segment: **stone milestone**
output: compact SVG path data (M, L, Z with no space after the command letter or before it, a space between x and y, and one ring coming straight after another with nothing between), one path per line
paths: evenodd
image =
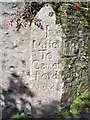
M55 20L56 18L55 13L50 4L45 4L43 8L39 11L32 23L31 28L31 33L30 52L30 56L31 54L30 61L30 86L35 95L32 99L31 106L32 104L32 113L34 117L48 116L51 113L55 112L60 109L59 103L63 92L63 85L62 78L60 74L60 72L63 68L63 63L62 65L60 53L62 52L62 36L61 38L62 32L61 27L60 25L56 25Z

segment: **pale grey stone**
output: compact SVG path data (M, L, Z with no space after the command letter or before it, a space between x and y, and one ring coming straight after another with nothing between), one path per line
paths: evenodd
M45 6L39 11L34 20L31 26L31 33L30 52L31 55L30 60L30 84L31 88L35 95L36 96L32 98L32 103L31 101L32 107L32 113L34 117L48 116L49 115L54 112L61 109L61 108L59 105L60 100L63 92L63 85L62 78L60 74L63 68L63 63L61 59L62 59L60 55L63 51L62 51L64 46L63 45L62 34L62 30L60 25L56 25L55 20L56 18L55 13L52 8L50 4L45 4Z
M29 111L30 113L31 109L31 105L30 104L31 100L31 96L33 96L33 95L28 85L25 84L28 83L30 79L26 73L29 69L29 51L30 33L26 31L30 31L30 28L24 28L18 32L16 30L15 32L15 27L14 23L12 27L9 26L9 22L12 18L12 14L14 14L17 8L21 6L25 3L16 3L19 4L20 5L12 7L15 3L8 3L4 2L6 3L0 3L0 37L1 35L0 40L0 104L2 108L2 114L4 118L8 117L14 114L19 111L23 110L24 109ZM24 65L23 66L22 60L24 60L26 64ZM25 106L24 104L23 102L25 102ZM24 100L24 101L22 100L23 98ZM21 102L16 102L19 101ZM1 23L2 21L2 25ZM17 99L18 97L18 101ZM27 107L28 105L28 109ZM16 77L17 76L19 77Z
M8 23L11 18L12 14L14 13L17 8L13 7L13 2L12 4L8 3L3 3L2 5L3 9L1 14L0 12L0 18L1 16L3 22L1 27L0 28L0 36L3 36L0 40L1 47L0 54L0 66L1 70L0 79L0 93L2 89L3 91L4 92L0 94L0 102L3 108L3 116L7 117L11 115L17 113L15 112L24 110L25 113L30 114L32 113L35 117L47 116L56 111L60 109L59 102L61 98L61 96L63 92L63 82L60 73L63 68L64 64L62 61L61 56L62 51L63 53L64 47L64 40L62 40L62 36L65 36L62 32L61 25L56 25L55 22L56 17L54 12L50 4L46 4L40 11L36 16L32 24L31 28L22 28L19 32L15 31L15 26L9 27ZM36 74L37 76L34 75Z

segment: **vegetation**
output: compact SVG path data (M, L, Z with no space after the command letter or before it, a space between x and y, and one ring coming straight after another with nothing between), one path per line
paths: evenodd
M17 32L20 28L28 26L31 26L32 21L37 13L42 7L46 2L33 2L29 1L31 2L25 2L25 6L24 9L17 9L13 19L11 21L10 19L9 25L12 26L12 23L15 22L16 24ZM79 9L79 11L82 11L83 13L87 11L88 11L88 4L86 3L82 4L84 3L73 2L69 2L71 3L67 3L67 7L66 8L62 6L62 9L65 10L68 6L68 5L75 8L75 7ZM60 6L64 3L59 2L61 3L50 2L50 5L51 3L54 9L56 13L57 12L58 9L59 7ZM57 18L56 23L60 23L60 20L59 22ZM86 20L85 23L86 24L87 24ZM58 15L56 14L57 16L58 19ZM64 12L63 13L64 15Z
M76 115L80 115L82 113L86 113L90 107L90 88L89 88L82 93L76 97L75 95L72 101L72 104L71 105L68 109L60 111L60 112L55 113L55 115L50 116L53 117L63 118L66 117L68 115L72 116L72 117ZM23 114L17 113L17 114L13 116L8 120L28 120L33 117Z
M76 115L81 113L82 111L84 113L85 111L86 113L90 104L90 100L89 102L90 96L90 91L88 90L84 92L80 94L80 95L73 99L72 104L69 111L72 115Z
M80 115L81 113L85 113L84 114L89 111L90 107L90 89L88 89L76 97L75 95L74 98L73 98L71 106L67 109L65 110L63 110L55 114L56 117L61 117L59 118L64 117L68 115L69 115L73 117L75 115Z
M23 115L19 113L15 114L17 115L12 116L9 120L28 120L32 117L24 114Z

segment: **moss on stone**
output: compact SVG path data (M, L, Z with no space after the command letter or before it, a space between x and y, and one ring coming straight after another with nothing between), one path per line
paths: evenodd
M61 74L65 83L64 84L65 89L66 87L67 92L71 94L72 96L72 99L75 95L76 97L80 91L84 91L87 87L87 84L85 84L85 78L88 81L87 71L88 67L88 52L90 55L90 42L87 40L90 38L89 31L89 15L87 9L75 7L72 6L74 5L71 5L63 3L62 5L61 3L56 12L56 23L60 23L62 26L63 32L65 33L66 37L65 43L66 45L66 53L62 54L62 57L65 63L66 63L64 69ZM73 53L71 54L72 51L69 49L72 45L73 44L74 44L73 49L74 49ZM78 80L76 76L75 78L76 71L79 75L78 78ZM79 31L82 31L81 35L80 35ZM69 74L69 78L67 77ZM73 93L74 95L73 97Z

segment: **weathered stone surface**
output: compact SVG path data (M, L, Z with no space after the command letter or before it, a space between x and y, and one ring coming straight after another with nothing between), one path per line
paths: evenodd
M49 4L46 4L40 11L35 18L31 26L32 30L29 29L31 28L22 28L19 32L15 31L15 26L10 27L9 25L9 21L15 12L19 5L23 5L19 3L2 3L0 5L2 9L0 16L2 19L2 24L0 27L0 33L2 36L1 40L0 38L1 46L1 53L0 58L2 58L0 63L1 69L1 74L0 79L1 77L0 86L0 103L2 107L2 114L4 118L8 117L14 114L18 111L24 111L24 113L28 113L30 114L32 109L32 114L38 117L42 116L44 113L44 115L48 115L50 111L53 112L59 109L59 103L62 93L62 89L63 85L61 77L59 73L59 69L62 70L62 65L61 61L62 61L59 55L62 51L63 47L61 46L63 41L62 42L61 33L61 26L55 24L55 14L52 8ZM39 67L39 71L37 73L36 68L38 71L38 66ZM32 74L36 74L36 76L32 76ZM40 74L38 77L38 73ZM35 79L34 77L36 77L36 81ZM40 21L41 23L37 22ZM30 33L31 30L31 35ZM32 41L35 40L37 41ZM36 52L36 57L35 55Z
M60 25L56 25L55 22L55 14L50 4L45 4L45 5L39 12L36 16L31 26L31 38L30 49L31 55L30 62L30 83L31 88L35 95L32 99L31 105L32 103L32 113L34 117L48 116L49 114L54 112L60 109L59 103L63 92L63 85L62 78L60 74L63 68L62 59L60 55L62 52L63 47L62 44L62 30Z
M28 85L29 79L30 81L29 70L29 62L30 64L29 57L29 45L30 39L28 38L30 34L30 33L26 31L30 31L30 28L22 28L19 32L15 31L15 27L14 24L11 28L9 25L9 22L12 18L13 14L15 13L18 8L19 4L21 6L23 6L24 3L8 3L4 2L6 3L0 3L0 9L2 9L0 12L0 17L2 21L2 24L0 24L0 37L1 35L0 42L0 64L0 100L0 104L2 108L2 114L4 118L8 117L14 114L18 111L22 111L22 109L25 113L27 110L30 114L31 112L31 106L30 104L31 98L33 95ZM12 6L16 4L18 6L14 7Z

